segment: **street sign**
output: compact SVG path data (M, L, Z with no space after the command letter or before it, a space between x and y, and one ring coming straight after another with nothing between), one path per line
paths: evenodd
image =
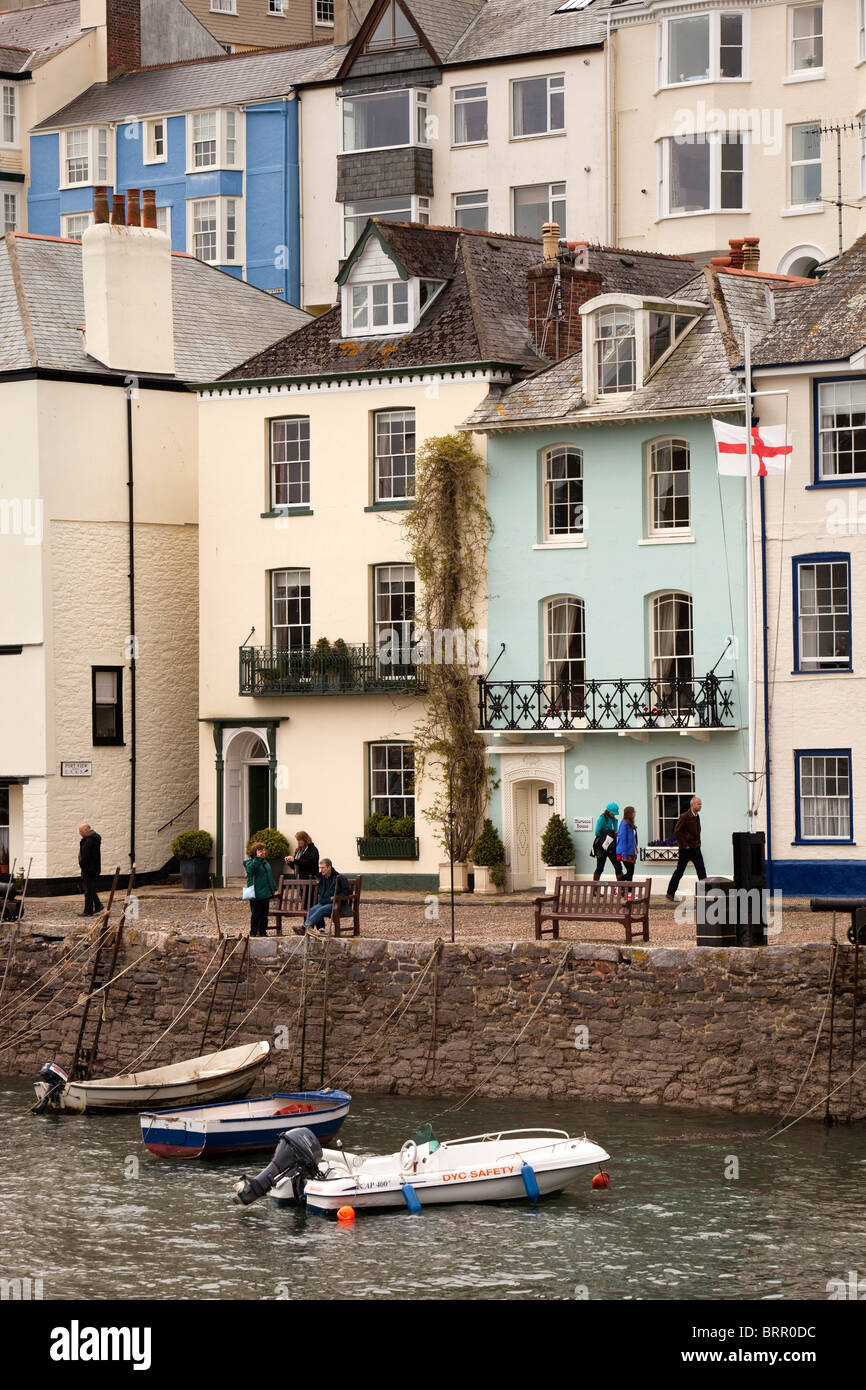
M63 761L61 764L61 776L78 777L90 777L92 774L92 763L88 761Z
M592 818L574 817L573 823L575 831L590 832L593 828L593 823Z

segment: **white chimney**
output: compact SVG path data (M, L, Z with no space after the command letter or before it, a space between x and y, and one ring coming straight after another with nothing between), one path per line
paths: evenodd
M114 194L111 224L106 221L107 198L105 189L96 189L95 224L84 232L82 244L86 353L114 371L175 375L171 251L170 238L155 227L155 195L149 190L144 193L143 225L138 225L138 194L130 205L130 226L124 220L124 195Z

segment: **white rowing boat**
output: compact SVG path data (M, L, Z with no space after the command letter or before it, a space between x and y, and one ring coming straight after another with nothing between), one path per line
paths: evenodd
M69 1080L63 1070L54 1063L45 1064L35 1088L41 1107L81 1113L87 1111L136 1111L156 1106L168 1107L201 1101L212 1101L247 1095L269 1056L270 1044L264 1040L212 1053L166 1066L95 1080Z
M561 1191L581 1177L585 1169L598 1169L610 1157L600 1146L584 1137L576 1138L561 1130L535 1129L482 1134L439 1143L432 1134L425 1142L407 1141L398 1154L364 1157L338 1150L323 1150L318 1175L304 1178L303 1198L309 1210L327 1214L347 1205L355 1209L402 1207L415 1212L426 1205L531 1198ZM295 1205L298 1186L289 1174L274 1183L268 1195L278 1205Z

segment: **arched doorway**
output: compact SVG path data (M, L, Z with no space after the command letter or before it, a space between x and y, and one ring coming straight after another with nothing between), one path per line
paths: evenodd
M543 885L545 880L545 867L541 857L541 840L552 812L554 787L552 783L534 779L514 783L512 787L513 807L513 834L511 867L513 891L520 891Z
M812 244L802 244L792 248L782 259L779 264L778 270L780 274L809 277L813 276L816 267L826 259L824 252L818 247Z
M257 730L241 729L234 733L225 751L224 877L242 875L246 843L251 833L268 826L270 819L270 774L268 749L263 736Z

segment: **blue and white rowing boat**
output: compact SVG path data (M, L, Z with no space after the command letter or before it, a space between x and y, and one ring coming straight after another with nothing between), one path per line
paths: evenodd
M185 1158L272 1148L286 1131L298 1127L312 1130L321 1141L336 1136L348 1112L352 1096L343 1091L330 1089L293 1093L279 1093L263 1098L143 1113L139 1116L144 1144L150 1152L159 1157Z

